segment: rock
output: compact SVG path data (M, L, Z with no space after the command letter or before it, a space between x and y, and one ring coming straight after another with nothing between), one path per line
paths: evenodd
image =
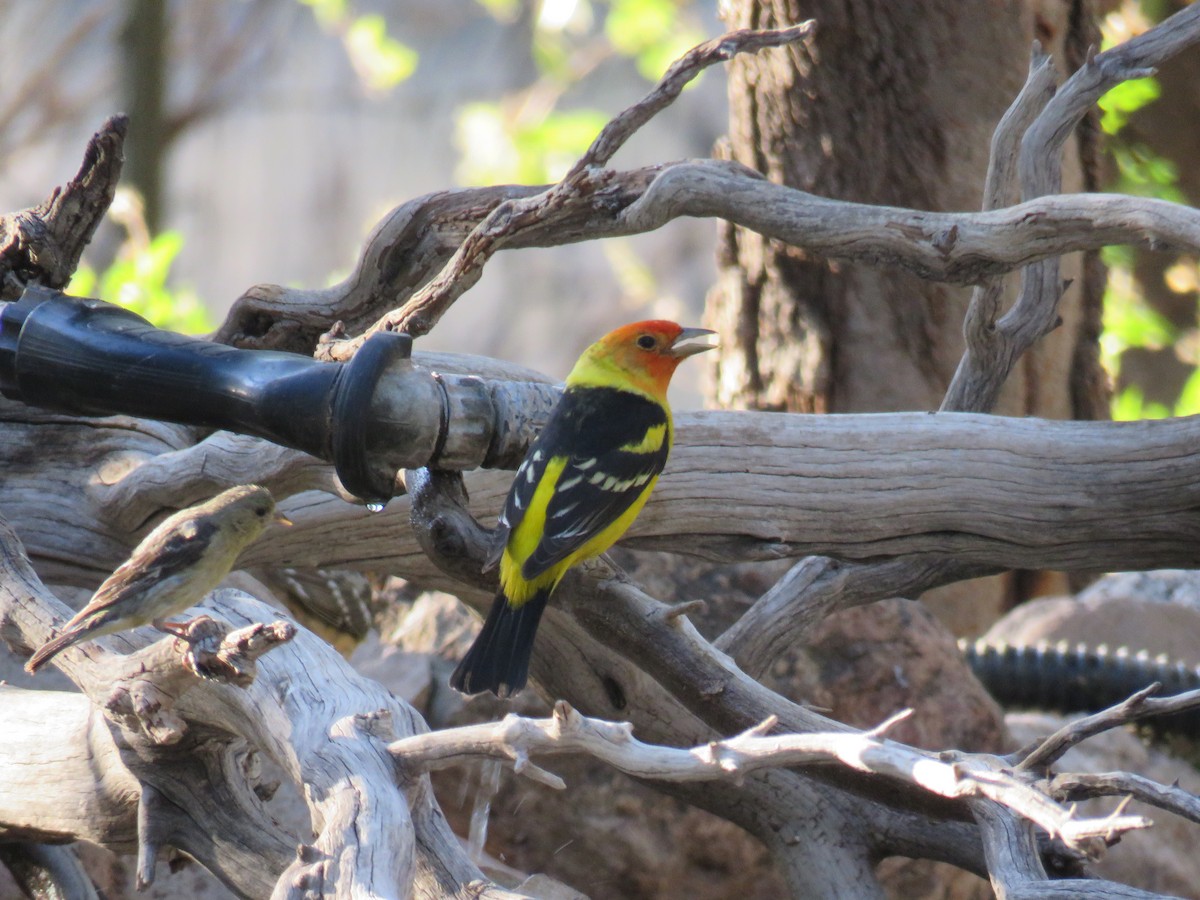
M1112 650L1125 646L1133 653L1146 649L1152 657L1165 653L1172 660L1200 666L1200 572L1171 571L1114 574L1101 579L1075 597L1058 597L1032 601L1016 608L985 633L984 639L990 643L1029 644L1067 642L1072 646L1081 642L1091 647L1106 645Z
M789 673L787 660L780 660L771 672L773 688L828 709L832 719L869 729L902 709L913 708L914 714L888 732L892 739L930 749L995 750L1005 742L1001 710L968 669L950 632L922 604L904 600L891 600L834 613L813 632L805 655L795 657L794 671Z

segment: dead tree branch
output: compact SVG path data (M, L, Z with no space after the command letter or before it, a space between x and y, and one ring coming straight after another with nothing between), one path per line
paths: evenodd
M665 476L629 535L632 545L696 554L715 560L770 559L816 553L851 561L825 564L799 598L830 592L813 609L825 610L908 593L914 583L943 583L958 574L1005 567L1080 570L1195 566L1197 559L1200 461L1190 452L1200 438L1200 418L1124 423L1055 422L987 416L907 414L827 417L741 412L679 413L677 441ZM48 576L76 585L109 573L159 515L234 483L264 482L281 496L332 484L330 469L292 451L280 451L258 440L220 435L190 446L187 429L118 419L90 422L36 414L16 404L0 402L1 507L21 523L27 548ZM381 515L311 491L282 502L298 527L258 543L246 558L251 565L375 568L426 578L435 573L408 529L409 500L397 497ZM494 517L511 477L507 472L479 471L466 474L473 513ZM767 621L761 609L751 612L759 641L776 642L813 624L814 614L794 617L782 603ZM864 566L897 554L921 556L910 575L893 559L873 576ZM707 515L714 501L723 507L720 519ZM59 500L53 505L42 502L49 488ZM948 570L936 558L956 554Z
M808 766L833 761L862 772L910 784L948 799L986 798L1003 805L1076 849L1084 850L1098 837L1110 840L1125 831L1147 827L1150 823L1140 816L1107 817L1099 820L1081 819L1014 774L1003 759L980 754L936 754L920 751L883 738L889 727L910 713L906 710L867 732L794 734L771 734L779 723L773 716L733 737L688 749L650 745L636 739L628 722L617 723L584 717L560 700L551 719L534 720L510 714L501 722L459 727L402 739L388 746L403 767L417 773L460 763L475 756L508 762L517 773L561 790L566 784L534 762L534 757L586 753L631 776L658 781L740 780L745 774L763 768Z
M725 219L781 241L831 258L898 266L932 280L969 284L1048 257L1120 243L1147 244L1196 251L1200 248L1200 213L1169 202L1121 195L1089 194L1045 197L986 213L937 213L865 205L823 198L773 183L737 164L711 160L679 162L628 173L604 171L594 192L583 200L562 203L551 216L529 220L503 216L505 248L545 247L653 231L682 216ZM351 331L371 325L386 302L409 297L459 248L473 216L487 216L504 201L530 198L538 188L514 187L443 192L414 200L393 211L372 234L354 272L341 284L317 292L260 284L237 300L216 338L240 346L311 351L334 315Z
M751 52L804 39L813 30L811 21L788 29L734 32L701 44L675 62L648 96L610 121L561 182L533 196L505 200L498 205L465 237L438 274L403 305L386 315L360 336L320 348L320 354L332 359L348 359L370 335L380 330L401 331L417 336L426 334L455 301L478 281L488 260L520 233L545 225L548 220L558 218L562 209L571 204L587 204L593 196L605 193L610 175L600 170L635 132L676 99L685 86L704 69L740 53Z
M1105 773L1062 773L1054 775L1049 781L1048 792L1062 802L1079 801L1100 797L1122 796L1130 797L1200 824L1200 798L1174 785L1164 785L1139 775L1127 772L1109 772Z
M1200 41L1200 11L1189 6L1141 35L1089 59L1043 107L1020 141L1019 170L1022 199L1027 202L1056 193L1061 187L1061 151L1068 137L1099 97L1123 81L1152 74L1153 68ZM997 321L993 310L978 309L968 335L971 342L942 405L944 409L990 410L1015 362L1035 341L1056 327L1058 302L1063 290L1055 253L1023 270L1021 291L1012 308Z
M1069 723L1049 737L1040 745L1018 762L1018 767L1024 770L1037 770L1051 765L1072 747L1092 736L1150 716L1186 711L1200 706L1200 690L1192 691L1166 698L1153 698L1154 694L1161 690L1161 684L1155 683L1136 693L1121 703L1088 717Z
M64 188L56 188L46 200L34 207L0 217L0 301L15 300L20 296L20 286L31 279L56 289L64 288L76 269L83 251L91 239L113 199L123 164L122 149L129 121L123 114L109 118L89 142L78 174Z
M44 725L56 718L38 718L37 737L48 747L78 737L78 728L95 729L109 761L82 752L74 779L48 778L42 784L60 784L97 804L88 817L109 823L109 833L73 829L80 823L36 806L3 811L3 822L37 835L88 836L124 850L134 835L139 849L139 883L152 882L157 849L166 841L185 850L242 896L299 896L304 890L324 896L346 896L357 891L400 896L412 887L445 896L475 895L483 879L435 810L428 781L412 778L401 793L385 742L426 728L415 712L374 682L360 678L328 644L302 629L283 624L295 637L282 644L256 623L275 612L242 592L217 591L206 604L234 630L216 651L215 662L228 668L237 689L217 685L212 663L201 680L181 666L175 638L165 638L125 657L109 648L142 645L142 632L102 639L65 652L60 665L82 689L87 699L36 692L16 692L18 699L44 709L46 703L68 704L79 723L75 732L50 734ZM13 532L0 525L0 632L11 645L30 648L48 636L50 622L69 613L34 575ZM248 776L247 753L265 752L287 773L310 806L315 841L286 833L265 813ZM268 648L275 650L257 661L258 677L249 682L246 661ZM59 795L48 809L78 808ZM103 725L87 711L92 707L105 711ZM485 887L484 894L500 897L508 893ZM195 630L212 631L203 621Z

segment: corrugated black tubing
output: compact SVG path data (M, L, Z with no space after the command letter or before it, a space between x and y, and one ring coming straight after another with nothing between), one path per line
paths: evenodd
M1067 643L1030 645L991 644L981 640L973 642L959 640L959 647L975 674L997 701L1006 708L1047 710L1062 713L1096 712L1120 702L1155 681L1163 685L1156 697L1165 697L1200 688L1200 668L1170 661L1165 655L1153 657L1146 651L1136 652L1123 648L1111 650L1106 646L1090 647L1083 644L1072 646ZM1145 720L1146 724L1158 733L1200 738L1200 710L1165 716L1156 716Z

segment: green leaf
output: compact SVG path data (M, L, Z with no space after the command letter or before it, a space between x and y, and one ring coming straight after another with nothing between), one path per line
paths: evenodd
M1155 77L1147 77L1123 82L1112 89L1100 98L1098 105L1102 111L1101 126L1105 133L1114 135L1124 127L1133 113L1159 98L1161 94L1161 86Z
M531 51L532 58L539 72L543 77L564 85L571 83L574 79L572 71L572 54L567 42L559 34L537 31L534 36Z
M1124 254L1105 254L1110 263L1109 280L1104 294L1103 327L1099 341L1102 364L1114 379L1120 373L1121 355L1129 348L1159 349L1175 343L1178 338L1178 330L1170 321L1146 304L1134 281L1129 266L1113 265L1110 261Z
M1158 419L1170 417L1170 412L1162 403L1146 402L1141 388L1136 385L1131 385L1114 397L1111 407L1113 421L1135 421L1145 419Z
M81 263L76 270L66 288L65 292L74 296L87 297L94 296L97 282L97 275L94 269L85 263Z
M1176 167L1171 161L1157 155L1142 144L1114 145L1111 149L1112 157L1117 166L1118 176L1112 189L1118 192L1167 200L1177 203L1186 203L1185 198L1177 186L1178 174Z
M678 19L678 8L672 0L613 0L605 24L605 33L616 51L627 56L635 56L649 46L667 39L674 29Z
M535 125L518 127L515 136L515 146L521 162L521 178L528 183L543 183L561 178L580 156L585 152L607 121L607 117L597 109L578 109L564 112L552 112Z
M517 19L521 7L520 0L476 0L477 4L486 10L496 20L503 23L512 23Z
M639 73L648 80L657 81L677 58L704 39L704 34L699 28L684 22L681 5L673 0L614 0L605 22L605 35L619 54L635 58Z
M1196 368L1185 383L1175 404L1174 415L1179 416L1194 415L1200 413L1200 368Z
M457 112L455 127L455 141L459 149L460 159L456 174L460 183L470 185L494 184L515 181L519 162L517 151L498 104L481 102L463 105Z
M1157 349L1173 344L1177 336L1175 326L1162 315L1145 304L1140 296L1114 288L1105 291L1103 317L1103 340L1116 341L1118 353L1130 347Z
M167 285L171 267L183 245L182 236L173 230L158 234L147 246L137 248L129 241L122 249L122 255L97 279L94 273L78 281L73 279L70 288L71 292L86 296L95 291L99 298L134 311L159 327L184 333L204 333L214 329L209 314L193 293L181 289L171 290Z
M418 56L416 52L388 35L385 21L381 15L364 15L353 20L346 31L344 41L347 52L364 83L371 90L386 91L410 77L416 69Z
M330 29L347 17L348 13L346 0L298 0L301 4L311 8L316 19L323 28Z
M456 130L456 138L462 157L458 173L459 180L467 184L505 183L542 184L559 179L587 148L608 119L599 110L583 109L550 113L538 121L526 124L507 119L498 104L476 103L460 108Z

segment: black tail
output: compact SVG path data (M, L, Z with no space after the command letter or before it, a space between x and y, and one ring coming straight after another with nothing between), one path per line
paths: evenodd
M451 686L466 695L488 690L501 697L512 696L525 687L536 630L549 596L549 590L541 590L520 607L512 608L503 592L498 593L480 633L450 679Z

